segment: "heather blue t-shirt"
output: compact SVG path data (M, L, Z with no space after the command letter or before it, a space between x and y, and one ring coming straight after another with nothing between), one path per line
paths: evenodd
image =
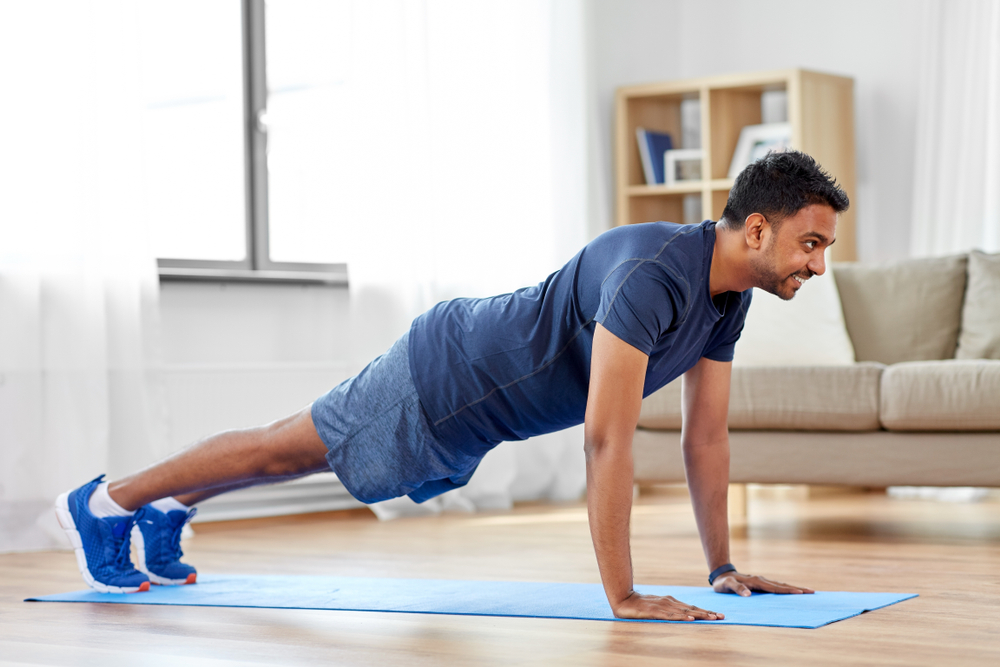
M409 339L410 370L420 399L433 430L442 441L471 455L481 455L502 441L519 440L583 423L589 386L592 343L596 323L649 356L643 392L644 397L678 377L703 358L731 362L751 298L751 290L710 296L709 277L716 233L714 221L706 221L696 226L661 222L621 226L600 235L560 269L535 286L491 298L450 300L438 304L412 322Z

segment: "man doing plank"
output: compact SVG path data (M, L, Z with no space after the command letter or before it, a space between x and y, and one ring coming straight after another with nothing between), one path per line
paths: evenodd
M227 491L332 469L352 495L367 504L407 494L418 503L467 483L485 453L502 441L522 439L584 423L590 526L600 571L610 605L617 617L680 620L715 620L723 616L668 598L634 592L628 533L634 474L631 447L642 398L683 374L682 446L689 486L712 585L718 593L809 593L813 591L737 572L730 562L727 519L729 452L727 425L731 360L755 286L790 300L806 280L825 271L824 251L834 240L838 214L850 205L845 194L811 157L795 151L771 154L746 168L737 178L720 221L687 226L662 222L617 227L599 236L541 284L496 297L444 301L419 317L387 353L298 413L262 427L216 434L146 469L107 484L100 477L58 498L57 515L75 545L80 569L88 583L102 591L129 592L149 589L149 584L195 583L196 570L180 561L179 534L197 502ZM137 541L138 572L129 559L129 539Z

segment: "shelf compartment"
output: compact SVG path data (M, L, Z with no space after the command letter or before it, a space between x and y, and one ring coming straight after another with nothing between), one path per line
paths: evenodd
M629 214L629 220L634 223L665 221L683 224L696 224L704 219L703 212L705 192L700 190L693 192L673 192L669 194L652 194L645 196L630 197L628 202Z
M630 198L629 203L630 214L629 219L635 223L661 221L682 222L684 214L684 194L672 194L670 195L660 195Z
M623 157L627 181L625 186L637 186L646 184L636 137L636 129L640 127L650 130L669 133L676 149L681 146L681 102L686 99L700 99L699 90L695 90L644 97L635 97L627 99L624 104L625 123L619 140L626 148Z
M742 129L748 125L757 125L762 122L761 105L762 92L776 90L787 90L786 85L779 83L773 83L769 85L759 85L712 89L709 93L710 115L711 179L724 179L728 177L729 169Z

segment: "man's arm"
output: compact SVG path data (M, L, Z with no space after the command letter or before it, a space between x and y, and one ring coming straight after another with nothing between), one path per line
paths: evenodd
M729 477L729 442L727 425L731 374L731 363L718 362L703 358L683 376L682 395L683 426L681 440L687 479L700 536L709 572L730 562L727 496ZM812 589L792 586L761 577L730 572L717 577L712 587L717 592L749 596L752 590L775 593L812 593Z
M639 415L648 356L615 336L598 323L594 337L589 390L585 421L585 446L587 465L587 491L590 526L601 576L610 605L617 617L670 620L721 619L722 615L685 604L670 597L639 595L633 589L629 526L633 487L632 439Z

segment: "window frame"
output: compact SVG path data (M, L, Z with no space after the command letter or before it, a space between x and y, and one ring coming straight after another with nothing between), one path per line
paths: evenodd
M242 59L243 75L244 170L246 215L245 235L246 251L244 260L218 260L167 258L157 258L159 281L235 282L258 282L337 285L345 287L348 283L347 264L341 263L274 262L270 258L269 233L266 113L268 92L267 86L265 13L265 0L241 0Z

